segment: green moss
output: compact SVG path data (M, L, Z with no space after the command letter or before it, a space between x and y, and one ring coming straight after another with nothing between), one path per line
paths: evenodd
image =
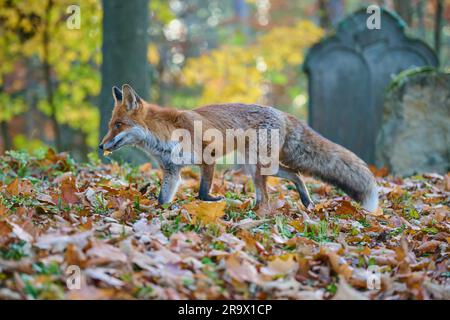
M390 83L387 89L387 93L405 84L408 80L410 78L420 74L430 74L437 73L438 70L436 68L429 66L424 66L422 67L418 67L405 70L396 75L392 81Z

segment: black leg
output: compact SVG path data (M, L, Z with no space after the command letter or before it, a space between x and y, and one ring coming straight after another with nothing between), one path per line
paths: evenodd
M206 201L219 201L223 199L223 197L217 197L210 195L210 191L214 175L214 171L215 165L213 164L211 165L202 165L201 168L201 179L198 198L201 200Z

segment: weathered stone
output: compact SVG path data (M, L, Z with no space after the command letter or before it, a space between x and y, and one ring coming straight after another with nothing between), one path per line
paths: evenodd
M392 79L392 76L410 68L426 66L438 66L438 61L436 55L424 42L409 38L405 33L403 21L393 13L383 10L381 14L381 29L368 29L366 23L369 16L363 8L343 20L339 25L334 35L323 40L310 49L304 67L309 79L309 124L320 133L331 140L346 147L354 152L368 163L374 163L375 157L374 153L376 138L381 125L381 118L384 94L386 88Z
M377 139L376 150L376 166L385 166L393 173L399 175L409 175L424 172L434 172L447 173L450 169L450 74L445 74L427 71L400 76L395 80L392 88L387 92L384 107L382 126Z

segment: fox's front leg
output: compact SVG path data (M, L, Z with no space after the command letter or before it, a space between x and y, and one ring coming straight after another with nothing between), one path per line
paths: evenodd
M201 179L199 191L199 199L205 201L219 201L223 199L223 197L217 197L210 195L210 191L214 175L215 164L209 165L204 164L200 166L201 172Z
M160 193L158 199L158 204L163 204L171 202L177 190L180 180L180 172L179 167L171 166L163 169L163 180L162 180Z

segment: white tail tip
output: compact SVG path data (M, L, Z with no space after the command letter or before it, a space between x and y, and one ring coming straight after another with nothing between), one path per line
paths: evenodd
M376 185L372 190L367 196L367 198L363 201L362 206L364 209L370 212L373 212L377 210L378 206L378 188Z

